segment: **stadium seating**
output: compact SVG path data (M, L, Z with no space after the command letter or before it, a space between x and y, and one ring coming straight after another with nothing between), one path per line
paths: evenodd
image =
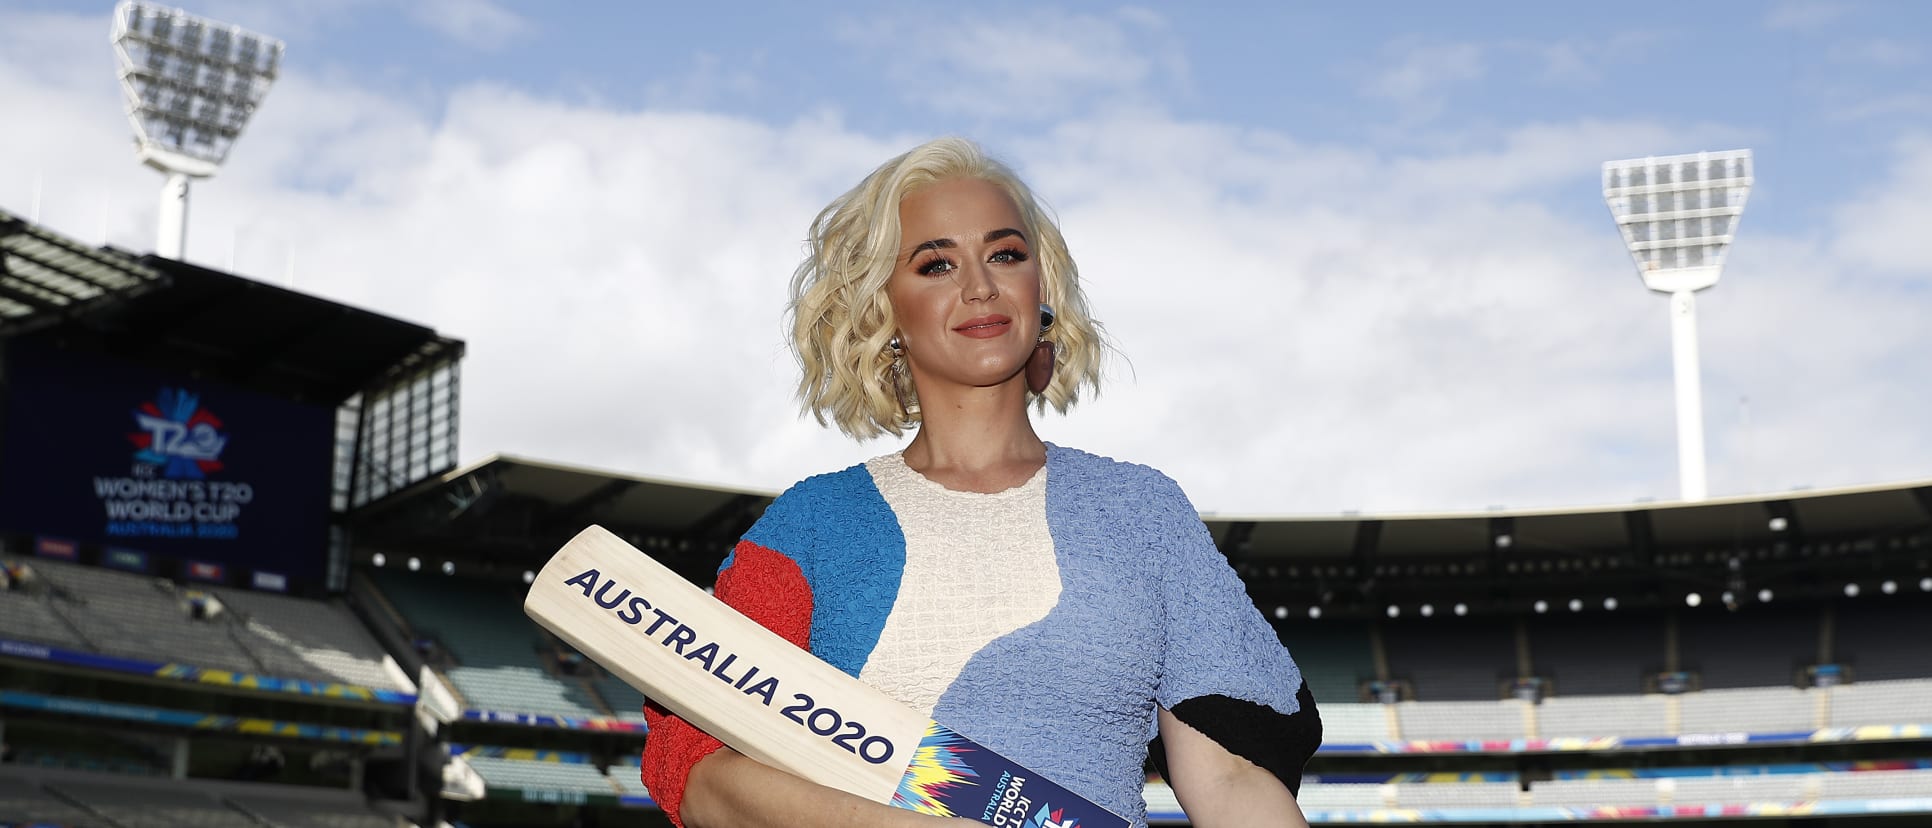
M607 776L619 789L621 794L631 796L648 796L649 792L641 780L641 767L638 763L638 756L625 757L625 761L611 765L607 770Z
M1661 801L1656 779L1631 779L1591 778L1586 779L1551 780L1534 784L1531 789L1533 804L1540 806L1633 806L1656 805Z
M213 590L241 624L237 631L247 648L257 656L273 675L413 692L414 688L400 685L383 663L388 657L360 621L343 605L267 593L230 589Z
M1814 692L1787 686L1707 690L1678 696L1681 706L1679 733L1703 734L1748 732L1765 733L1805 731L1814 729L1817 716Z
M1925 796L1932 791L1932 770L1891 770L1820 774L1818 790L1820 798L1837 799L1879 798L1914 796Z
M230 800L234 806L277 828L395 828L395 819L373 813L358 803L359 798L345 792L327 791L339 795L331 800L310 796L278 795L230 796Z
M0 590L0 632L4 637L70 649L85 650L87 646L70 624L57 615L51 604L54 599L46 590L25 586L14 589Z
M1537 734L1540 738L1588 737L1652 737L1672 734L1668 719L1669 698L1661 695L1625 695L1621 696L1560 696L1546 699L1536 708Z
M241 812L228 807L217 797L202 791L172 789L154 786L133 787L103 778L91 783L64 781L45 786L79 801L114 824L128 828L261 828L258 821Z
M490 786L521 790L544 791L569 791L615 796L621 791L614 782L592 765L563 762L551 762L519 760L468 754L464 758Z
M1525 715L1526 702L1515 700L1481 702L1403 702L1397 705L1398 724L1401 738L1408 740L1522 739L1526 736Z
M1514 782L1443 782L1439 783L1406 783L1393 785L1395 805L1402 808L1513 808L1520 804L1520 786Z
M1830 690L1830 726L1841 727L1880 724L1932 724L1932 679L1863 682L1835 687Z
M1390 803L1385 796L1385 785L1356 783L1326 784L1312 781L1304 784L1296 800L1304 811L1324 809L1353 809L1374 810L1389 807Z
M232 828L394 828L398 821L370 810L362 793L339 789L300 787L290 785L136 778L121 775L0 765L0 824L67 826L117 826L121 828L174 828L185 826Z
M548 646L540 629L523 614L519 598L501 586L459 578L414 575L377 569L372 579L418 634L434 636L459 663L443 672L472 709L507 712L605 718L609 714L598 706L579 681L548 674L541 652Z
M228 624L222 619L196 620L188 617L177 587L166 580L86 566L44 560L33 563L37 574L59 592L50 601L51 608L77 630L86 644L99 653L130 658L156 660L176 660L201 666L247 673L266 673L265 667L247 653L231 634Z
M641 722L645 720L642 711L645 700L644 695L621 680L606 676L595 679L594 684L598 693L617 718L624 721Z
M1729 775L1705 777L1684 777L1660 780L1659 789L1671 804L1691 804L1714 805L1763 803L1790 803L1815 798L1815 774L1766 774L1762 775Z
M1318 702L1318 710L1323 723L1324 741L1331 744L1362 743L1389 740L1395 738L1389 728L1388 708L1379 704L1327 704Z
M98 822L98 815L27 780L0 776L0 812L7 820L29 825L40 823L55 825L79 825Z

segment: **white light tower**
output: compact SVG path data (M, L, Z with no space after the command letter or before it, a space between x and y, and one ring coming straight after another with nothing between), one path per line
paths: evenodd
M1707 497L1695 293L1717 283L1753 180L1752 155L1750 149L1606 162L1602 171L1604 196L1648 289L1670 295L1681 496L1684 501L1700 501Z
M277 75L284 47L283 42L171 8L133 0L125 0L115 8L112 36L127 112L137 138L137 158L168 176L162 192L156 254L178 260L184 256L189 179L213 176Z

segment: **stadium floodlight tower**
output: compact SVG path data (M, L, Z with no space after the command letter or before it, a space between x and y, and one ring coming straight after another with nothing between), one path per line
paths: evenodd
M1603 195L1648 289L1670 296L1681 497L1684 501L1702 501L1707 495L1695 293L1717 283L1753 180L1752 154L1749 149L1607 162L1602 167Z
M135 131L138 159L167 175L160 203L157 255L182 260L185 247L189 179L213 176L277 75L284 47L280 41L176 9L134 0L125 0L115 8L112 37L127 113Z

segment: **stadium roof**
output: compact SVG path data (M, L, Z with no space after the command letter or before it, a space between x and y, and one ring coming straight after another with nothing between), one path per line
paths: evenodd
M359 561L376 551L472 563L513 573L536 566L584 526L596 523L617 532L688 576L706 583L720 558L774 498L774 492L730 488L617 473L498 455L425 481L355 511L351 517Z
M1272 564L1333 562L1367 571L1379 562L1481 561L1505 549L1512 558L1632 555L1657 550L1703 550L1806 543L1880 532L1921 531L1932 524L1932 479L1915 482L1718 499L1697 503L1645 503L1587 508L1385 515L1203 517L1221 550L1248 575ZM359 561L376 551L457 561L511 573L535 567L579 529L594 522L611 528L700 583L776 493L658 479L495 455L410 488L357 512L354 519Z
M386 378L431 359L463 351L463 342L438 335L433 329L243 277L155 256L138 256L112 248L90 248L11 215L0 212L0 337L47 337L68 346L84 346L149 364L291 399L334 405Z
M66 321L102 304L138 295L164 281L161 275L127 254L109 249L91 249L0 209L0 331L22 332Z
M1872 531L1914 529L1932 525L1932 479L1896 483L1716 498L1694 503L1652 502L1604 506L1452 513L1424 513L1324 516L1203 516L1225 551L1243 526L1253 527L1246 539L1245 554L1256 558L1347 557L1365 543L1375 557L1419 558L1481 554L1495 547L1499 536L1508 535L1504 545L1519 554L1531 552L1564 553L1616 548L1698 548L1724 544L1753 544Z

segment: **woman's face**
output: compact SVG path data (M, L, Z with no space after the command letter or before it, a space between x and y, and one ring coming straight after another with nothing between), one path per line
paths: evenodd
M901 244L887 288L907 361L923 397L932 394L936 384L983 388L1018 379L1039 333L1040 274L1031 239L1026 237L1021 214L1012 199L999 186L979 179L951 179L923 187L906 196L900 206Z

